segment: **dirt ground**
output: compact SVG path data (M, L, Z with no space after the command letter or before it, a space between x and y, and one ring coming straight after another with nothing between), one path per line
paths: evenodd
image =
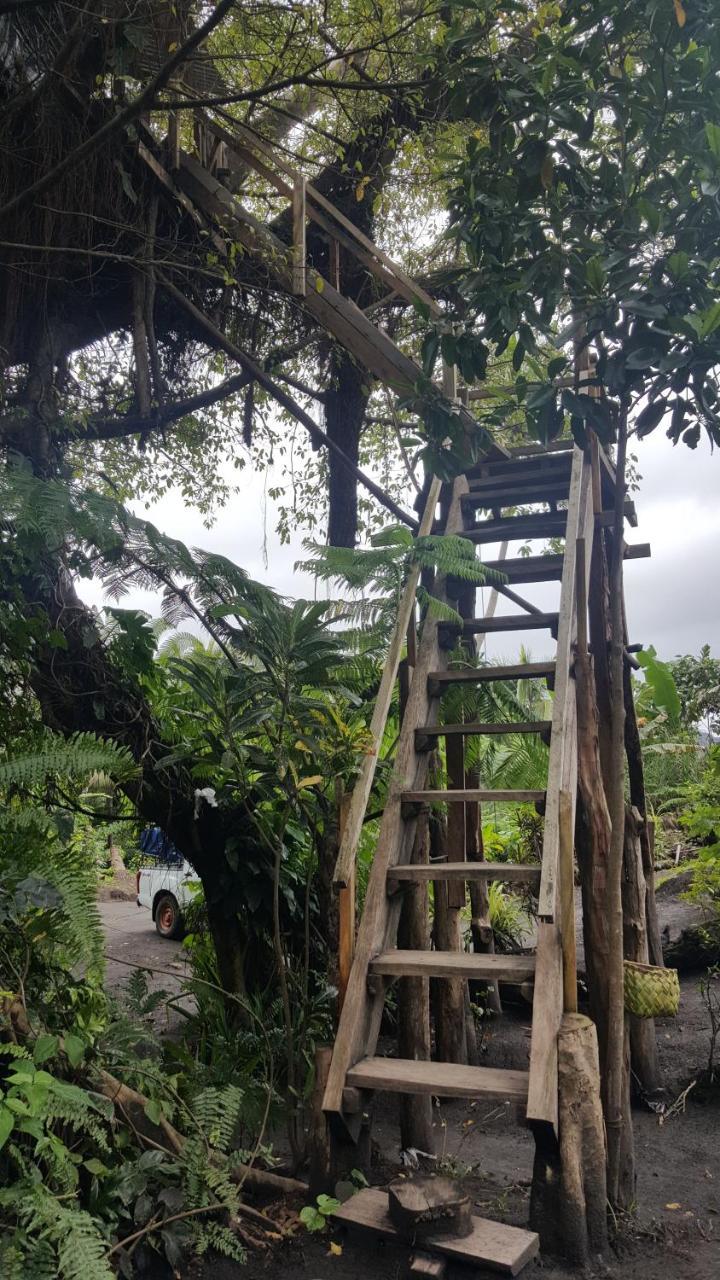
M591 1274L617 1280L720 1280L720 1088L710 1097L699 1088L691 1089L682 1105L672 1112L672 1105L708 1062L709 1026L698 988L700 974L683 974L680 1015L657 1023L659 1052L671 1111L664 1119L639 1108L634 1115L637 1174L636 1211L618 1226L611 1257ZM524 1227L527 1223L534 1144L531 1134L519 1123L510 1106L457 1102L436 1108L436 1148L450 1173L463 1174L478 1214ZM179 1273L183 1280L383 1280L402 1280L407 1273L408 1251L352 1234L311 1237L303 1233L264 1254L251 1254L244 1268L218 1260L193 1265ZM154 937L138 912L126 920L120 905L102 904L112 954L158 964L171 969L179 962L174 946ZM501 1022L488 1026L483 1043L483 1065L526 1068L530 1033L530 1008L508 1006ZM374 1100L372 1183L384 1184L401 1170L396 1096ZM659 895L661 922L673 934L692 920L694 911L667 891ZM563 1280L575 1274L545 1256L522 1271L526 1280ZM481 1269L449 1268L448 1280L489 1280L492 1273ZM329 1252L330 1239L343 1245L340 1256ZM133 924L124 946L119 933ZM110 980L118 984L119 966ZM389 1041L383 1051L393 1051Z

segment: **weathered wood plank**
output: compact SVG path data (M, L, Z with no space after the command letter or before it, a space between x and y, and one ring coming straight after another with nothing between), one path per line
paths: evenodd
M540 866L529 866L496 862L468 862L436 862L418 865L412 864L391 868L388 872L388 879L400 881L427 881L449 879L485 879L511 883L539 883L541 871Z
M417 804L451 803L472 801L482 803L540 803L545 800L546 792L542 790L498 789L469 789L445 790L433 789L407 791L402 793L402 801L408 805Z
M348 1084L359 1088L391 1092L415 1092L436 1094L443 1097L479 1097L526 1102L528 1086L528 1073L516 1070L467 1066L458 1064L377 1057L370 1057L357 1063L348 1073Z
M348 884L362 830L366 810L378 761L378 756L392 699L401 655L410 623L414 615L415 601L420 572L419 566L415 566L410 573L399 605L394 629L385 663L369 729L372 747L364 756L353 791L346 823L338 855L334 877L335 888L340 889ZM432 529L441 488L441 481L435 478L432 483L417 536L426 536Z
M499 1273L514 1276L539 1252L539 1238L535 1233L474 1216L472 1234L461 1238L443 1237L429 1239L424 1242L425 1247L443 1255L474 1266L481 1265ZM374 1188L366 1188L346 1201L333 1216L335 1221L346 1226L368 1231L387 1239L399 1240L400 1237L389 1216L387 1192Z
M556 667L555 661L526 663L498 666L454 668L429 672L428 679L433 691L459 683L474 683L500 681L514 681L522 679L554 679Z
M292 208L293 242L292 265L292 291L296 296L304 297L306 293L306 204L305 177L296 174L293 185Z
M467 952L411 951L398 949L386 952L373 959L369 967L370 973L388 977L422 976L427 977L453 977L492 982L499 980L521 982L533 977L535 972L535 955L480 954Z

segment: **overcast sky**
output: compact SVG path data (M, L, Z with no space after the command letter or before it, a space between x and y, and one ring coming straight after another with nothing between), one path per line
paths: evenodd
M662 432L634 446L642 478L639 491L634 495L639 521L637 529L628 529L628 542L650 542L653 557L626 563L626 597L631 641L654 645L660 657L668 659L680 653L698 652L703 643L710 643L714 654L720 655L720 455L703 442L694 452L681 444L674 448ZM190 544L223 553L243 567L251 576L290 596L314 597L315 581L294 571L294 563L302 554L302 530L284 547L274 532L275 507L265 496L268 486L263 475L243 471L240 492L232 498L211 529L205 529L201 516L176 493L166 495L148 512L137 506L138 514L146 514L161 530ZM515 634L494 641L488 655L513 658L524 641L536 659L551 655L554 649L548 633ZM557 608L558 583L519 588L529 598L549 611ZM121 603L157 614L159 597L135 591ZM80 585L84 598L99 607L104 601L99 583ZM513 606L499 602L497 612L510 612ZM485 553L490 560L498 550L489 546ZM266 543L267 564L262 552Z

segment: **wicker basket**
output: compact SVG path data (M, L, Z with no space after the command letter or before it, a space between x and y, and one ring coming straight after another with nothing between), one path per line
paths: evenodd
M677 969L652 966L624 959L624 1006L627 1011L639 1017L649 1018L675 1016L679 1009L680 989Z

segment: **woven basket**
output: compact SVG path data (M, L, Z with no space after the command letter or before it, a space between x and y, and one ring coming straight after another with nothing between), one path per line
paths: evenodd
M676 1016L679 1007L680 989L677 969L660 967L624 960L624 1006L627 1011L639 1017L647 1018Z

